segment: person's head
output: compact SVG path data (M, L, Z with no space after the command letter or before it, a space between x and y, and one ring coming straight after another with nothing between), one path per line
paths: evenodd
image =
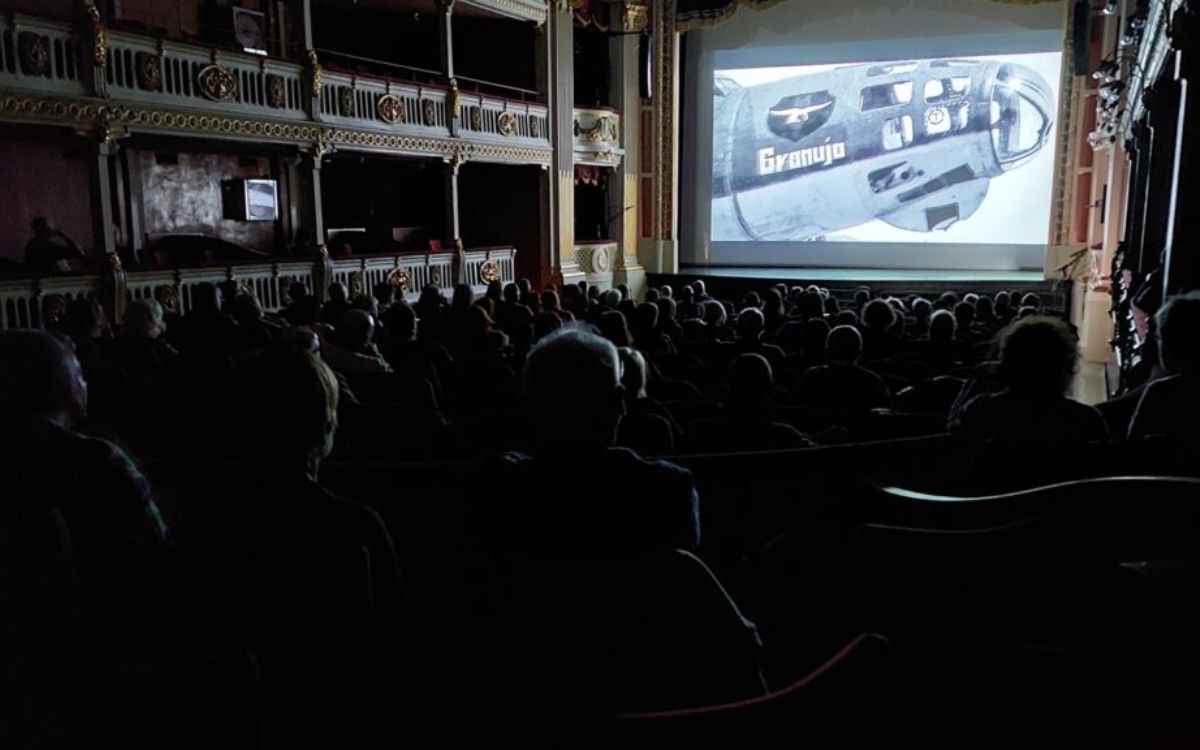
M760 308L762 305L762 300L758 293L753 291L750 291L743 296L741 308Z
M973 293L968 293L963 296L963 302L967 303L973 306L977 303L979 299L979 294Z
M7 364L0 368L0 423L11 425L14 421L29 419L47 419L63 426L70 426L83 420L87 413L87 384L78 361L68 340L58 335L35 330L15 329L0 332L0 361Z
M860 324L858 315L851 309L842 310L837 314L833 320L833 325L846 325L856 327Z
M483 306L473 305L468 311L466 317L467 324L466 333L469 338L477 343L484 342L492 332L493 322L491 317Z
M520 296L520 291L516 284L511 282L504 285L502 292L502 297L504 302L510 304L515 304L519 302Z
M589 286L585 296L589 300L597 302L600 300L602 290L597 286Z
M600 303L604 306L615 310L622 301L621 293L615 289L608 289L601 294Z
M621 283L616 286L616 290L620 293L622 301L631 297L630 292L628 285Z
M683 285L678 292L677 299L679 304L688 304L693 302L695 297L694 290L690 285Z
M318 356L320 355L321 340L313 329L307 326L294 326L281 330L274 342L279 346L308 352Z
M417 320L415 310L406 302L401 300L394 303L383 313L381 321L391 339L398 343L405 343L413 340L416 335L416 326Z
M131 300L127 305L123 322L122 331L129 338L145 340L158 339L166 330L162 306L156 301L152 299Z
M215 285L208 282L201 282L192 287L191 292L192 310L199 313L214 313L219 311L221 307L221 290Z
M797 302L797 313L799 317L806 318L816 318L823 317L825 310L824 303L818 292L808 291L804 291L800 296Z
M1200 370L1200 348L1197 344L1197 339L1200 332L1200 291L1194 291L1184 294L1170 297L1155 314L1156 334L1161 362L1164 369L1169 372L1194 374Z
M724 326L727 322L727 313L725 308L720 302L713 300L707 300L703 305L703 321L709 325L715 327Z
M672 298L673 294L673 288L669 285L665 284L659 287L659 293L661 297L668 298Z
M357 308L353 308L344 312L338 321L337 332L341 345L350 351L360 351L365 349L372 341L374 330L374 320L370 314Z
M31 223L31 229L36 237L41 238L48 238L56 232L56 228L48 218L44 217L35 217Z
M645 302L637 306L634 315L634 328L641 335L651 335L657 332L660 312L659 307L653 303Z
M768 315L774 317L781 315L784 308L784 299L783 295L778 288L772 288L766 291L763 304L764 312Z
M349 296L349 292L347 286L339 282L335 282L328 287L328 294L330 302L337 304L343 304L347 303Z
M646 386L648 379L648 369L646 361L641 352L629 347L620 347L618 351L621 364L621 383L624 389L626 401L632 401L647 397Z
M871 293L869 289L865 288L858 288L854 294L854 301L855 307L861 310L864 308L871 299Z
M652 304L658 300L660 295L657 289L650 288L646 290L644 297L644 302Z
M826 348L828 337L831 329L829 325L824 319L814 318L802 321L801 326L800 350L808 354L823 354Z
M1018 309L1017 318L1020 319L1035 316L1039 314L1038 308L1031 306L1023 306Z
M294 281L289 284L287 294L288 300L293 303L297 303L309 297L306 285L300 281Z
M968 329L974 322L976 315L976 311L974 306L965 300L955 305L953 309L953 314L957 322L958 329L964 331Z
M528 355L523 376L524 399L538 440L543 446L576 446L605 447L614 444L616 429L625 411L624 390L620 381L620 364L617 349L611 342L578 326L571 326L547 335L532 347ZM580 392L588 394L587 398L579 399Z
M753 307L742 309L737 318L737 331L739 340L746 342L753 342L761 339L765 326L765 319L762 311Z
M957 320L952 312L942 309L934 311L930 318L928 333L930 340L944 343L953 341L957 333Z
M863 342L862 337L858 330L852 326L839 326L835 327L829 332L826 343L826 357L831 364L847 366L857 365L862 353Z
M939 300L943 303L945 309L952 310L960 301L959 295L951 291L946 291L939 296Z
M743 353L734 358L730 366L729 375L729 402L742 407L765 405L770 399L773 387L773 372L767 359L760 354L752 353Z
M366 312L374 318L378 318L379 312L379 306L377 301L373 296L363 295L357 295L351 302L352 307Z
M655 303L659 310L659 322L660 328L672 324L677 325L677 305L672 297L660 297Z
M517 286L519 291L522 295L531 293L533 290L531 280L527 278L522 278L517 280Z
M896 311L885 299L874 299L867 303L862 310L862 323L865 329L878 333L889 331L894 326L896 318Z
M562 318L557 314L553 312L542 312L537 315L534 322L534 334L535 340L540 340L546 336L562 328Z
M430 284L423 287L422 288L417 304L426 314L430 314L440 308L444 300L441 290L436 286Z
M987 296L980 296L975 305L975 318L980 321L991 323L995 318L992 298Z
M1036 315L1020 320L1007 329L1000 343L1000 362L998 373L1001 381L1011 390L1038 396L1061 396L1066 392L1075 373L1078 356L1076 335L1066 323L1054 317Z
M258 301L252 294L240 293L231 300L229 307L229 313L236 320L240 326L255 326L261 322L264 314L261 306Z
M503 288L503 283L498 278L488 283L485 297L498 303L502 300Z
M824 314L828 316L836 316L840 311L840 305L838 299L831 295L826 296L821 296Z
M474 295L471 286L464 284L458 284L454 287L451 305L452 309L462 312L465 312L471 305L474 300Z
M373 288L373 296L376 302L380 306L384 306L392 304L395 299L397 287L385 281L375 284Z
M928 320L932 312L932 306L929 300L919 297L912 302L912 311L913 315L917 320L922 321Z
M69 335L76 340L87 338L100 338L105 334L108 328L107 316L100 302L94 298L79 297L69 302L65 318L65 327Z
M338 423L337 414L339 395L337 380L328 366L307 348L303 348L301 335L293 346L277 346L249 358L239 368L239 389L243 421L247 426L244 438L249 455L291 471L300 471L315 480L319 462L331 452Z
M1032 307L1038 310L1041 310L1041 300L1038 294L1030 292L1022 296L1020 302L1020 307Z
M1009 292L1005 291L1001 291L996 294L994 298L994 309L997 314L1007 313L1012 309Z
M696 299L704 299L707 295L706 286L703 280L698 279L691 282L691 286Z
M625 317L621 312L613 310L602 312L597 321L600 334L617 347L630 346L632 342Z
M547 289L541 293L540 300L542 309L549 311L558 311L560 308L559 297L556 291L552 289Z

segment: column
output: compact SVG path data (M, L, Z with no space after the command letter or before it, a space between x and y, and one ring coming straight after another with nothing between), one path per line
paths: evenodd
M458 136L461 113L459 91L455 75L453 43L453 11L455 0L437 0L440 11L439 26L442 70L447 79L447 84L450 90L448 118L448 122L451 135Z
M568 4L556 3L548 9L549 63L547 67L549 78L550 135L553 148L552 175L554 244L550 259L550 276L564 284L576 283L585 277L574 257L574 84L573 13Z
M626 34L614 37L610 44L610 57L612 65L614 103L621 114L620 144L625 153L621 163L613 172L610 184L608 215L614 217L610 235L620 241L619 252L614 265L614 284L626 283L636 299L644 295L646 284L646 269L638 260L638 161L640 142L637 123L640 106L638 59L640 37L629 32L637 28L625 28Z

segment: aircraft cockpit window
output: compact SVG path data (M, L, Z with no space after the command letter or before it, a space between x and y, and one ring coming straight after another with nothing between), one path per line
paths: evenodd
M912 102L914 84L910 81L889 84L882 84L864 88L860 95L860 111L868 111Z
M911 144L914 136L912 116L907 115L895 117L885 120L883 124L882 137L883 148L887 151L892 151Z
M1003 169L1009 170L1018 166L1036 153L1044 143L1052 126L1050 93L1039 83L1020 76L1014 66L1004 65L998 70L990 104L991 135L996 155Z
M971 78L967 76L927 80L924 89L924 99L926 103L937 103L956 99L966 95L970 91Z

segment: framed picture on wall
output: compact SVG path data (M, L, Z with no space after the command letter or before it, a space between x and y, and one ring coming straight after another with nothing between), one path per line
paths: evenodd
M235 38L247 53L267 55L268 39L267 21L264 13L240 8L233 8L233 25Z

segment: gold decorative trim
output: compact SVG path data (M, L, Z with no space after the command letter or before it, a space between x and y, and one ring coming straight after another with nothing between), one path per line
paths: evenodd
M407 120L407 111L403 100L398 96L391 94L383 94L378 99L376 105L377 116L385 123L392 125L405 123Z
M421 100L422 118L423 124L428 127L432 127L436 125L436 113L435 104L432 99L424 98Z
M461 95L456 78L452 77L449 79L450 85L448 104L448 109L451 119L458 120L461 115Z
M313 148L323 155L336 146L367 148L412 153L425 153L453 160L458 153L477 159L542 164L551 163L552 151L546 148L473 142L456 139L412 136L324 126L310 122L286 122L143 108L107 105L97 100L69 100L0 94L0 119L38 120L75 126L93 126L119 137L131 128L178 131L291 142Z
M506 137L511 137L516 133L517 127L517 118L515 114L509 111L504 111L498 114L497 125L498 133Z
M277 109L286 107L286 84L285 80L281 75L273 74L267 74L266 79L266 92L268 105Z
M310 90L313 98L319 98L322 92L324 77L323 69L319 62L317 54L315 50L308 50L308 76L310 83Z
M219 64L214 63L201 69L197 75L196 81L198 89L202 95L211 100L221 102L231 101L237 98L239 89L239 82L236 74Z
M49 37L30 31L22 31L17 34L17 48L21 74L28 76L45 76L49 71L50 58L49 47Z
M404 267L397 267L390 272L385 279L385 283L393 287L399 288L404 291L412 291L412 278L410 273Z
M137 83L142 90L154 92L161 90L162 84L162 77L161 60L157 54L144 51L140 51L135 54L135 68Z
M490 284L494 281L502 280L502 272L498 263L492 260L488 260L479 266L479 275L480 281L484 284Z
M622 4L620 18L620 29L622 33L641 33L647 29L649 23L648 8L644 5L626 0Z
M343 117L351 118L355 116L356 111L354 91L352 87L348 86L337 86L337 92L338 114Z
M673 238L674 228L674 163L675 51L677 32L675 21L676 0L665 0L655 9L653 67L656 100L654 104L655 118L654 148L655 162L654 189L654 223L656 239L669 240Z
M102 21L98 7L93 4L88 4L87 11L91 32L93 65L101 68L106 67L109 49L108 30Z

